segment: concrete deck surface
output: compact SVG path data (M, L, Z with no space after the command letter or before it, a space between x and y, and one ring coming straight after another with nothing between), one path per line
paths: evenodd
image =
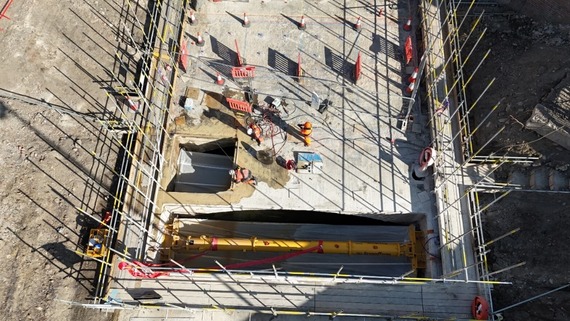
M392 9L384 4L382 17L375 14L378 9L367 3L354 2L354 6L336 1L311 2L305 1L295 5L274 1L261 6L244 3L205 3L197 16L199 23L186 29L189 37L204 36L205 47L190 46L191 66L177 86L180 95L189 87L221 93L223 88L213 83L218 72L226 78L226 86L237 88L228 74L236 59L236 41L242 57L251 65L256 66L256 76L250 85L259 92L259 100L285 97L289 104L290 114L281 116L288 129L287 137L266 137L261 147L254 146L242 125L237 125L230 110L225 106L207 107L206 96L200 96L188 117L187 126L177 126L175 134L213 138L234 137L238 138L237 163L252 170L259 183L250 195L237 197L230 192L198 197L169 192L161 196L161 204L178 203L192 205L181 209L180 213L203 213L244 209L286 209L309 210L353 214L360 213L426 213L434 204L423 182L413 181L410 175L410 165L417 161L419 154L428 141L428 130L421 126L415 126L416 132L399 130L398 119L408 101L403 90L407 85L402 53L404 40L409 33L403 30L401 16L407 17L406 9ZM297 152L317 152L324 160L323 174L303 174L290 172L287 179L276 184L273 175L281 169L261 164L251 155L268 148L285 159L294 159ZM304 147L296 125L310 120L314 127L311 146ZM309 105L313 93L334 103L323 114ZM362 57L362 77L355 86L353 77L355 62L359 53ZM305 77L298 83L295 72L300 54ZM305 15L308 28L304 31L298 30L295 22ZM252 27L243 29L240 20L246 10ZM362 19L362 29L358 32L352 28L359 15ZM172 173L165 172L166 180L171 180L176 171L171 159ZM244 189L249 187L239 185L234 192ZM212 113L215 108L215 116L204 116Z

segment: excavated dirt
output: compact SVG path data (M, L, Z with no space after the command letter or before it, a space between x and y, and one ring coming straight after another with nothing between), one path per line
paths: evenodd
M487 32L471 61L470 69L473 70L489 47L491 53L471 82L469 92L471 103L477 98L491 79L496 78L495 83L478 104L471 119L472 127L480 123L496 103L501 102L488 123L482 126L476 137L476 144L480 147L504 125L505 129L482 154L539 156L540 160L531 166L558 170L569 176L570 152L530 130L524 128L524 124L530 116L534 106L547 100L553 89L558 87L570 73L570 25L558 25L535 21L525 16L508 16L494 15L483 18L479 31L487 27ZM570 194L527 192L512 192L483 213L484 226L487 240L496 238L518 227L521 231L496 242L490 249L491 271L497 271L525 261L524 265L495 275L496 280L513 282L513 285L501 285L494 288L494 306L497 310L569 283L568 274L570 243L569 229ZM504 320L570 320L570 287L534 301L506 310L503 314ZM482 205L487 204L500 195L487 194L482 197ZM503 165L502 172L510 172L510 165Z
M1 132L0 167L2 174L0 182L0 250L2 257L0 263L1 279L0 296L2 320L81 320L94 321L111 319L112 315L70 305L67 301L87 301L93 289L92 281L98 266L94 261L85 259L80 255L86 229L98 225L78 212L77 207L98 216L107 205L106 197L112 183L107 165L114 167L117 148L100 134L100 125L81 114L96 116L104 113L107 96L102 88L110 77L109 70L113 67L116 42L113 29L108 23L118 21L120 4L115 4L110 1L88 1L25 0L13 2L7 13L11 20L0 18L0 90L0 124ZM25 95L39 106L8 98L5 90ZM45 106L44 101L59 109L80 113L76 116L61 114Z

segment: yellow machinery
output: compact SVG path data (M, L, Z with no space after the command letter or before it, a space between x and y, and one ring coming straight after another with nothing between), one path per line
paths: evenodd
M401 243L393 242L387 242L383 243L373 242L335 241L325 240L301 240L267 239L254 237L250 238L233 238L201 236L184 236L180 234L177 224L173 224L172 238L168 240L166 244L170 243L170 251L177 251L231 251L254 252L289 252L316 249L314 253L333 254L362 255L378 255L405 256L411 259L413 269L421 268L425 268L425 253L423 247L423 232L415 230L413 225L409 225L409 241Z
M89 239L86 250L85 254L88 256L97 258L99 257L103 257L106 255L107 249L106 245L107 241L108 229L91 229L90 232Z

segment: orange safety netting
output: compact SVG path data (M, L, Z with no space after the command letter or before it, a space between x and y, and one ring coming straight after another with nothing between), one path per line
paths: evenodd
M413 57L413 52L411 35L406 38L405 47L405 54L406 64L407 64L411 61Z
M188 67L188 54L187 50L188 44L188 40L185 38L184 38L181 44L179 55L179 63L183 71L186 72Z

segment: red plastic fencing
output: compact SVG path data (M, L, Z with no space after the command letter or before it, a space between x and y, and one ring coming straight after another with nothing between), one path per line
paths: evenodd
M187 72L188 64L188 53L187 51L188 41L185 37L182 41L179 54L179 63L181 67L184 72Z
M243 67L233 67L232 70L232 76L234 79L239 78L254 78L255 76L255 67L253 66L247 66Z
M240 67L241 67L243 62L242 62L240 53L238 43L236 38L235 43L237 58L237 66Z
M242 101L230 98L225 98L228 103L230 108L235 111L250 113L252 112L252 105L246 101Z
M359 79L361 75L361 52L359 52L355 64L355 71L354 75L355 81L359 80Z
M410 63L413 57L413 52L411 35L406 38L405 47L405 54L406 64Z

